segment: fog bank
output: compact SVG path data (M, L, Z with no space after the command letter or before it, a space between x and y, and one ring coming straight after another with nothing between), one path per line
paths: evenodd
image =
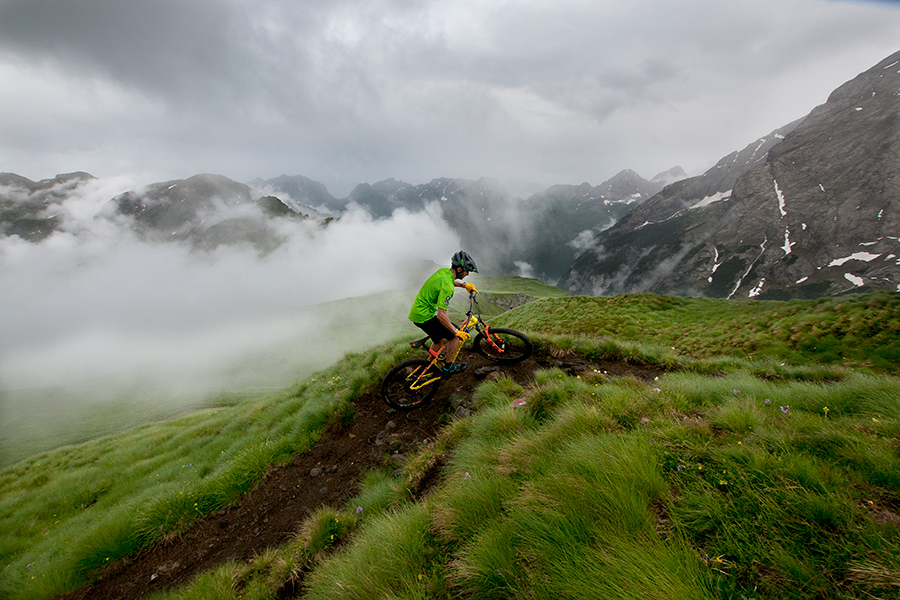
M212 394L285 386L346 353L414 330L404 318L423 270L447 263L460 242L434 210L413 214L399 210L391 218L375 221L365 212L356 209L325 226L302 221L279 223L279 232L286 241L267 255L250 246L220 246L211 252L200 252L178 243L153 243L141 240L122 222L104 216L108 199L126 187L123 181L96 180L79 188L78 194L57 207L66 214L66 229L35 245L15 237L0 238L0 406L8 439L10 423L22 424L62 406L73 415L90 403L128 402L165 404L198 401ZM358 302L340 300L377 295Z

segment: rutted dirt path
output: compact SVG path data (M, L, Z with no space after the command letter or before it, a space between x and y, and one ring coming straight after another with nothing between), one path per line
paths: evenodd
M443 383L435 399L428 405L406 413L393 411L381 400L377 389L363 395L354 402L354 419L350 425L331 425L308 452L294 457L292 463L271 470L256 487L234 505L200 521L182 536L111 565L98 580L56 600L133 600L152 592L184 585L199 573L230 560L247 561L267 548L285 543L297 533L308 516L323 506L340 508L357 492L361 474L389 463L391 454L400 453L411 456L438 433L440 417L468 401L483 378L475 375L475 370L494 364L467 349L463 350L460 360L469 364L468 370ZM557 359L546 356L534 356L520 364L501 367L500 371L525 386L531 381L536 370L558 366L572 373L582 370L599 369L615 376L632 376L649 381L661 374L661 370L614 362L589 362L573 357Z

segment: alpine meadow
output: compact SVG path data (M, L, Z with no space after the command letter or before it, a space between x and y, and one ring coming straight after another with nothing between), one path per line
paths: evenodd
M537 348L528 371L456 375L431 406L434 432L417 440L406 434L422 425L415 412L389 414L385 430L360 442L372 449L348 494L305 509L278 543L242 556L239 551L206 570L179 579L166 576L184 566L161 559L160 550L187 545L186 557L202 555L209 540L201 531L249 502L258 530L274 507L254 498L266 481L323 445L352 444L368 404L387 414L377 392L381 374L412 351L404 338L356 352L280 391L218 401L216 406L39 454L5 469L2 474L2 594L10 598L115 598L132 594L155 598L804 598L893 597L900 579L900 380L892 374L899 364L900 293L881 293L814 300L772 301L697 299L660 296L566 297L534 280L495 277L475 280L492 324L526 331ZM331 455L318 469L345 472L349 459ZM510 298L529 301L507 312L498 307ZM134 591L108 584L129 579Z

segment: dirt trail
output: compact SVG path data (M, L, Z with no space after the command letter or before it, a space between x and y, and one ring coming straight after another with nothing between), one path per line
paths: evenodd
M494 364L465 348L459 360L470 365L468 370L443 383L435 399L428 405L406 413L395 412L384 404L376 390L364 394L354 402L354 419L350 425L331 425L308 452L294 457L292 463L271 470L256 487L234 505L200 521L182 536L119 561L105 570L97 581L56 600L132 600L153 592L186 584L196 575L230 559L240 561L249 560L267 548L284 543L297 533L308 516L323 506L340 508L357 492L361 474L389 463L392 454L401 453L410 456L437 434L439 417L454 411L456 405L471 398L473 390L484 380L474 375L476 369ZM619 362L589 362L573 357L557 359L546 356L535 356L517 365L501 367L501 372L524 385L531 381L536 370L558 366L572 373L596 368L615 376L634 376L648 381L662 372Z

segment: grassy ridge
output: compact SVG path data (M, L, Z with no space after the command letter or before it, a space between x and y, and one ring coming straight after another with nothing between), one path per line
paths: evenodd
M739 372L712 379L692 373L670 374L651 385L608 380L600 374L574 378L552 369L540 374L535 385L526 390L507 380L483 385L479 391L480 411L447 432L444 484L426 503L411 504L398 500L395 508L363 524L349 549L312 572L308 598L586 598L591 597L683 599L743 597L773 598L850 597L895 593L900 569L900 539L895 512L900 506L899 411L897 404L868 398L870 390L895 395L898 383L890 378L856 375L828 385L807 382L773 383ZM511 408L512 399L525 399L524 408Z
M304 572L307 598L411 598L490 597L576 598L861 597L895 592L900 576L900 380L878 372L894 365L888 353L866 357L875 347L892 347L897 295L881 294L830 301L792 302L726 302L639 295L610 298L556 298L531 303L491 321L533 332L540 348L561 357L572 352L676 369L648 386L631 379L611 380L599 372L574 378L556 370L544 371L527 390L508 380L484 384L477 393L478 413L451 424L439 441L413 458L402 481L383 473L370 473L358 499L315 515L293 541L245 565L227 564L169 597L224 598L269 597ZM352 355L292 388L36 456L0 473L0 597L44 598L77 585L98 568L137 547L183 530L196 518L231 502L274 464L313 442L324 424L389 367L406 348L401 341ZM446 462L441 485L427 502L415 502L406 493L436 460ZM802 343L816 331L839 360L818 361L819 346ZM331 559L330 548L340 541L350 542ZM768 336L755 332L762 319L770 324ZM525 399L524 408L510 408L512 399Z
M0 598L43 598L76 587L97 569L139 548L186 530L197 518L226 506L255 484L265 473L269 465L284 462L313 443L325 425L349 399L355 397L395 361L389 352L373 350L347 356L332 369L321 371L294 388L201 411L169 421L141 426L125 433L43 453L0 471Z
M542 333L546 335L575 333L658 344L672 348L681 354L698 358L726 355L750 358L775 357L799 364L811 362L888 370L893 370L900 366L900 293L878 293L870 295L825 298L811 301L797 300L788 302L703 299L641 294L606 297L571 297L532 303L500 319L506 326Z
M256 351L246 350L257 346L242 338L227 338L236 354L224 362L206 360L200 355L189 372L191 385L169 387L171 376L152 372L123 374L30 389L0 390L0 469L51 448L121 431L132 426L202 408L211 402L218 403L218 394L224 389L232 393L251 394L276 390L329 365L349 351L386 342L405 331L412 337L418 332L406 318L417 289L406 289L304 307L279 316L278 328L286 333L269 347ZM480 304L486 315L501 314L504 309L495 303L523 295L533 298L560 296L564 293L537 280L505 276L476 276L470 277L483 292ZM456 293L452 306L456 319L468 309L465 293Z

